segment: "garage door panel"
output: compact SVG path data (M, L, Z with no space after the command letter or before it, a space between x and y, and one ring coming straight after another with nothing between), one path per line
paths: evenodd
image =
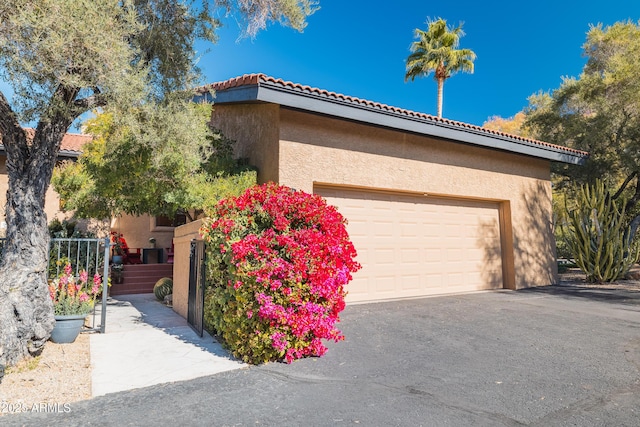
M410 264L418 266L420 258L420 250L416 249L401 249L400 252L401 260L400 260L402 264L410 265Z
M393 237L394 233L395 233L394 228L394 224L390 221L377 220L373 220L371 223L375 229L371 230L376 236L381 237Z
M386 248L374 249L374 262L378 264L385 265L386 268L389 268L389 266L393 266L396 264L395 259L395 253L394 249L390 248L384 249Z
M403 291L411 292L416 291L421 289L423 285L421 282L422 277L421 279L420 275L414 274L416 275L403 275L400 283Z
M329 204L335 205L348 221L347 228L358 253L358 260L364 267L354 275L354 280L347 286L349 302L369 301L498 288L502 286L502 260L498 208L497 203L463 201L429 197L336 188L317 188L316 192L326 198Z
M366 220L360 220L354 219L349 221L349 231L350 235L359 236L366 236L369 232L370 228ZM345 215L347 214L342 214Z

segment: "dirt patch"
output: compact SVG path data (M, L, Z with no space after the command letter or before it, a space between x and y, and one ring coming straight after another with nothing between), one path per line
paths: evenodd
M52 404L57 405L59 409L72 402L91 398L91 380L90 335L85 333L78 336L74 343L66 344L56 344L52 342L47 342L42 353L38 358L22 362L17 366L10 368L4 377L0 386L0 416L10 413L31 411L34 405Z

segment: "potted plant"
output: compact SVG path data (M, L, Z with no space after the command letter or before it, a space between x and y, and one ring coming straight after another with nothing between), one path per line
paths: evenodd
M51 334L51 341L58 343L70 343L75 341L84 323L84 319L93 309L97 295L101 293L103 289L102 278L96 273L90 282L87 271L82 270L77 276L73 274L71 265L67 261L61 274L50 282L49 291L53 304L56 323Z
M125 253L125 246L124 239L122 234L115 231L111 231L112 257L112 264L123 264L123 257Z

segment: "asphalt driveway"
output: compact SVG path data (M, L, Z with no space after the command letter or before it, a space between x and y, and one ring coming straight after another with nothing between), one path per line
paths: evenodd
M298 361L290 365L280 363L227 372L203 378L108 395L71 405L71 412L12 415L1 420L6 425L210 425L324 426L359 425L382 426L493 426L497 425L576 426L638 426L640 422L640 293L593 292L591 296L574 288L555 287L525 291L502 291L347 307L340 322L347 341L332 345L325 357Z

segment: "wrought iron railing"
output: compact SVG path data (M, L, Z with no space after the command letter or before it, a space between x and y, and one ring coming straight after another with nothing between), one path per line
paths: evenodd
M75 275L79 274L81 270L86 270L90 277L97 273L102 279L105 284L100 307L94 307L90 322L91 326L84 329L84 331L93 331L104 333L106 321L106 307L108 290L107 286L109 275L109 256L110 242L109 238L51 238L50 243L47 279L51 280L59 276L66 263L70 264ZM0 238L0 255L1 255L7 238ZM98 312L100 316L100 323L97 322Z

